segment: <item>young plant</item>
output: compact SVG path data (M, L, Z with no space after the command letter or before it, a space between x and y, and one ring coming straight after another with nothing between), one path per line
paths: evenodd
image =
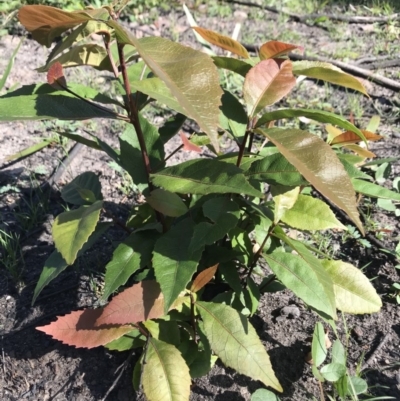
M286 227L309 231L346 228L337 219L327 203L309 194L312 187L348 215L360 232L364 233L357 209L356 192L361 192L369 177L357 168L360 158L333 145L371 140L371 133L332 113L306 109L283 109L272 111L270 107L291 92L299 75L325 80L367 94L358 80L327 63L292 62L285 56L299 46L272 41L261 46L258 58L251 58L243 46L230 38L199 27L193 28L203 39L232 53L233 57L211 56L160 37L136 38L118 23L118 16L127 1L114 1L110 6L73 12L42 6L24 6L19 11L19 20L40 44L50 47L55 38L63 35L40 70L47 73L47 83L28 85L0 97L0 120L79 120L97 118L118 120L126 126L119 138L119 148L115 149L92 133L90 139L71 132L59 132L63 136L105 153L130 176L146 202L134 205L126 222L113 220L128 233L126 239L119 244L106 268L103 301L117 293L105 307L72 312L38 329L69 345L90 348L101 346L120 351L141 347L144 351L134 371L134 385L142 387L148 400L189 400L191 379L207 374L218 357L226 365L280 392L282 388L275 375L267 353L247 317L256 313L261 294L273 287L287 287L334 327L337 309L350 313L372 313L380 310L381 300L368 280L357 268L341 260L318 259L305 244L288 236ZM33 303L45 286L79 258L111 226L101 218L109 214L104 203L100 181L93 172L84 172L61 189L62 198L74 207L56 217L53 226L53 237L56 249L47 260L34 292ZM63 69L86 65L114 74L114 84L124 95L114 97L85 86L67 82ZM303 129L274 128L274 121L302 117L337 126L344 131L329 143ZM177 113L158 129L144 117L145 107L155 100ZM244 77L242 100L220 87L219 69L226 69ZM206 145L214 157L189 160L170 166L165 163L179 149L197 149ZM186 118L196 121L200 129L188 139L180 130ZM176 151L166 156L165 143L180 132L182 143ZM229 140L237 148L223 155L220 144ZM92 34L101 34L104 43L91 42ZM267 266L274 273L260 282L259 276L268 274ZM256 145L255 136L263 138L265 143Z

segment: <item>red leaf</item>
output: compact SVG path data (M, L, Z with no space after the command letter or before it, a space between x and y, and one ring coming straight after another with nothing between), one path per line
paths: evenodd
M248 108L250 118L255 115L264 108L277 102L290 92L297 82L292 72L292 64L290 60L282 60L268 59L260 62L250 69L245 78L243 89L243 95Z
M356 134L351 131L347 131L337 136L332 140L330 144L332 145L337 144L353 144L362 141L362 139ZM383 137L381 136L365 130L361 130L367 140L372 141L376 141L382 139Z
M184 146L183 145L183 150L189 151L193 151L199 153L203 152L202 151L202 149L198 146L190 142L182 131L180 132L180 136Z
M262 45L259 51L259 55L261 60L280 57L287 54L292 51L297 49L304 53L304 47L300 46L289 44L277 41L269 41Z
M63 69L61 63L57 62L53 64L52 64L48 71L47 76L47 81L49 85L56 89L64 89L67 85L66 80L64 76Z
M104 345L122 336L132 330L132 326L120 326L114 327L110 326L96 327L95 323L97 319L102 313L102 308L97 309L87 309L80 311L74 311L67 315L58 317L56 321L46 326L37 327L36 329L43 332L64 343L64 344L71 345L76 347L91 348Z
M191 287L191 291L193 292L197 292L202 288L213 278L216 271L218 267L218 264L215 265L204 270L198 274L198 275L193 282Z
M104 309L102 315L97 317L96 326L108 324L120 324L137 323L143 321L160 317L164 315L164 299L159 284L153 280L151 281L144 281L134 285L117 295L112 300Z

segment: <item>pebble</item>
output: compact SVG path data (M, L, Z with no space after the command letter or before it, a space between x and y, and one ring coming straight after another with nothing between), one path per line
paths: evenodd
M361 339L363 336L363 332L361 328L362 327L356 326L352 329L352 331L354 335L357 339Z
M296 319L300 317L300 311L298 307L294 305L290 305L282 308L280 312L281 316L285 316L284 317Z

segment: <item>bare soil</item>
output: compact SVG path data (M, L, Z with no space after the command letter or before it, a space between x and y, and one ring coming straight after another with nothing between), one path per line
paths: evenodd
M100 176L107 205L116 217L125 218L136 197L122 192L120 176L108 165L108 156L84 147L66 169L60 180L48 190L37 189L59 166L65 155L60 146L49 147L18 163L10 165L3 159L35 143L36 137L47 137L63 127L37 122L0 123L0 189L9 185L15 189L0 193L0 228L10 230L20 235L23 255L18 266L21 276L18 285L4 268L0 268L0 399L6 401L26 400L83 401L102 400L121 369L125 369L121 379L109 395L108 400L126 401L143 399L143 395L134 391L131 384L132 370L138 355L134 355L125 366L121 367L128 357L127 353L114 353L101 348L89 350L65 346L35 329L72 310L98 305L105 264L111 257L116 242L124 238L125 232L115 226L92 250L45 288L33 308L31 302L34 288L45 261L54 248L51 236L51 222L63 209L58 188L82 172L93 171ZM362 247L354 240L342 241L341 235L335 235L332 245L337 251L337 256L361 268L366 265L364 272L372 280L385 305L379 314L345 317L350 336L348 343L350 369L355 371L357 363L367 362L363 374L370 386L370 395L391 396L400 401L400 308L389 295L390 284L399 281L394 259L374 246L371 250ZM258 314L252 318L252 322L269 353L277 376L284 389L281 400L307 400L319 396L319 388L304 357L310 349L310 339L317 317L289 291L263 296ZM198 16L202 26L228 34L232 32L235 22L242 21L242 35L254 44L281 37L285 32L296 33L298 43L320 55L331 57L340 50L351 48L352 40L360 57L374 54L374 47L380 39L375 26L338 23L334 30L342 33L332 38L332 30L293 21L265 11L261 18L255 19L255 11L243 6L235 6L235 15L226 18L210 17L204 9ZM387 138L372 148L379 157L399 157L399 138L400 110L392 103L397 94L367 81L371 98L359 98L364 112L356 121L363 128L370 117L380 111L383 121L378 131ZM250 399L252 393L262 385L217 363L209 375L193 382L191 400L237 401ZM37 74L33 69L43 64L48 51L29 38L23 43L6 87L45 81L44 75ZM156 34L168 36L187 44L195 42L181 11L159 16L151 25L129 24L137 34ZM346 92L335 89L327 93L325 87L304 80L302 88L293 95L307 106L318 99L349 115L350 109ZM373 216L380 226L391 229L383 241L386 248L393 249L400 227L398 219L372 206ZM116 145L120 126L102 119L95 126L97 135L111 145ZM0 39L0 77L20 37L3 35ZM95 76L86 70L81 75L71 72L68 78L88 82ZM398 78L400 68L394 67L378 72L394 79ZM32 205L37 205L37 220L30 225L23 216L31 214ZM400 163L394 162L388 183L400 175ZM346 330L339 320L339 332L344 343ZM193 155L180 153L174 161L182 160ZM390 53L392 48L389 41L381 54ZM291 305L293 314L284 314ZM284 100L277 107L289 106Z

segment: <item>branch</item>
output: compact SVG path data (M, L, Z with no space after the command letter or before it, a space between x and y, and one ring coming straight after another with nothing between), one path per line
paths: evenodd
M325 17L332 20L345 22L348 23L383 23L394 20L400 20L400 13L396 13L385 17L365 16L352 16L332 14L325 13L317 14L316 13L305 15L299 15L295 13L290 12L283 9L279 10L275 7L257 4L245 1L233 0L226 0L222 2L224 2L247 6L259 8L275 13L279 13L285 15L289 17L293 20L299 22L305 22L310 19L318 19L322 17Z

